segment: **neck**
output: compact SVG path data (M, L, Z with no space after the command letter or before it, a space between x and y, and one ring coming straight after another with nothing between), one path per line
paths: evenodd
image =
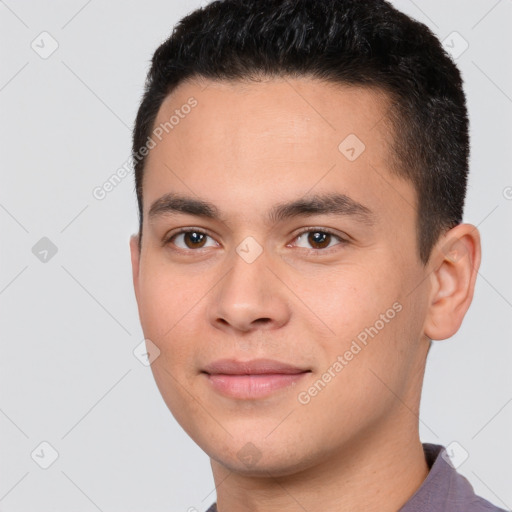
M217 490L217 512L298 512L318 510L330 510L338 512L395 512L402 507L421 485L429 472L418 433L417 422L414 429L409 423L405 428L403 418L394 418L385 430L380 424L378 431L361 433L358 440L351 440L350 445L332 453L320 462L300 472L285 476L273 477L250 477L233 472L211 459L214 480Z

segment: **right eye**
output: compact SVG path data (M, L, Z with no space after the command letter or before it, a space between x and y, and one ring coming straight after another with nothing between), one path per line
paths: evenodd
M182 229L168 236L165 241L165 245L171 244L176 246L179 249L184 251L201 249L210 246L206 245L207 238L212 238L204 231L197 229L192 229ZM218 246L217 242L214 242L212 246Z

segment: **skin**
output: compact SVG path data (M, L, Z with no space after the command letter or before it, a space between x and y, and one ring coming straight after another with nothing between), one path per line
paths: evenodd
M149 152L143 184L144 216L141 251L135 234L131 241L134 286L144 335L161 350L151 367L162 397L180 425L210 457L220 512L325 510L390 512L398 510L420 486L428 473L418 431L420 394L430 340L445 340L457 331L470 304L480 260L480 235L475 226L462 223L441 236L427 265L420 262L416 238L417 198L412 184L392 174L391 133L385 119L388 102L383 94L360 87L336 86L311 79L271 79L257 83L194 81L181 84L163 103L154 126L165 121L193 95L199 104ZM213 390L201 368L222 357L245 361L257 358L270 358L312 370L299 381L263 399L247 400L228 398ZM319 214L266 223L266 214L275 204L334 191L345 194L373 211L373 224L362 222L355 216ZM299 392L307 391L350 346L357 335L372 325L396 302L403 308L305 405L298 401ZM181 213L149 216L150 205L170 192L210 201L222 212L221 221ZM355 161L349 161L337 147L348 134L355 134L367 147ZM263 252L250 264L235 250L248 237L254 237ZM200 229L208 233L203 246L185 234L162 243L180 228ZM324 245L299 230L303 228L334 230ZM250 450L254 458L238 457Z

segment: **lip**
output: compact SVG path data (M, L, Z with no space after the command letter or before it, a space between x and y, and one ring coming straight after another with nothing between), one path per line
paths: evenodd
M205 366L203 370L205 373L212 374L239 375L277 374L299 374L310 370L306 368L302 368L271 359L257 359L246 361L239 361L232 359L221 359Z
M241 399L252 399L266 397L278 391L292 386L312 370L302 368L278 361L269 359L258 359L247 361L238 361L231 359L221 359L205 366L202 372L207 378L214 390L226 396Z

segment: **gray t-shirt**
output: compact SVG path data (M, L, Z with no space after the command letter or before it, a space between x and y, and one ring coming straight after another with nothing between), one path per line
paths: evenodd
M507 512L503 509L499 508L475 494L471 485L467 479L456 471L452 465L442 456L445 451L444 446L428 443L422 443L427 463L430 470L424 482L407 502L398 512ZM217 512L216 503L213 503L207 512Z

